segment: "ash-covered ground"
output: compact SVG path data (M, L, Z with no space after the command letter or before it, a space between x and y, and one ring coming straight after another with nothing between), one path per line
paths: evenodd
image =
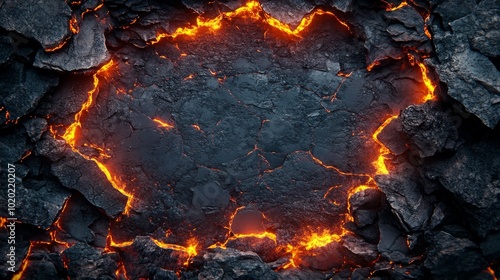
M2 186L1 230L2 278L33 279L495 279L500 267L500 138L499 1L294 1L103 1L4 1L0 1L1 134ZM13 233L15 244L7 243Z

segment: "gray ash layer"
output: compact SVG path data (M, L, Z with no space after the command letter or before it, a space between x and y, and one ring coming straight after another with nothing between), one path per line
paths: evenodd
M207 3L196 1L84 1L43 4L31 1L0 1L0 37L1 99L0 154L3 162L16 163L17 212L16 275L22 279L323 279L492 279L500 267L500 168L498 30L499 1L409 1L407 5L396 1L261 1L260 17L273 17L295 28L310 13L320 9L336 14L319 16L297 37L287 35L260 20L241 17L223 18L221 28L212 33L205 29L195 36L156 39L158 33L170 34L197 21L196 17L212 18L245 5L245 1L219 1ZM309 232L321 233L326 229L343 236L323 247L293 251ZM371 137L389 116L398 116L377 135L388 152L389 175L380 174L373 165L380 154L380 146ZM425 64L436 88L436 100L421 102L428 91L418 61ZM61 136L76 118L79 122L74 145ZM13 277L2 261L0 278ZM264 238L239 236L255 232L271 234ZM197 243L197 255L187 253L193 238ZM9 232L2 226L0 236L5 241ZM9 245L2 243L0 252L6 256ZM1 208L0 217L8 217L7 208ZM82 114L78 113L87 101L90 105ZM7 201L7 191L1 191L2 200ZM104 65L112 65L106 70L97 71Z

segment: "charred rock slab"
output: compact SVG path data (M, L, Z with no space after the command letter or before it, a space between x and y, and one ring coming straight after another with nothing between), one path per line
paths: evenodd
M377 184L384 193L385 194L393 212L398 218L402 227L408 232L418 231L424 229L430 220L433 210L432 204L427 200L420 187L416 182L408 178L407 174L404 175L392 174L390 175L382 175L376 177Z
M68 275L71 279L94 280L115 279L115 272L118 266L116 261L118 257L116 253L106 253L104 254L93 247L83 243L77 243L70 248L64 251L63 255L67 261L66 263L68 271Z
M468 239L455 237L447 232L442 231L430 237L430 249L427 253L427 258L425 261L425 267L429 269L435 279L468 279L477 274L486 267L487 264L481 255L478 246Z
M9 113L11 119L17 119L32 111L44 94L57 85L59 80L57 76L49 72L42 72L18 62L14 62L10 65L6 65L2 66L2 79L0 79L0 96L2 96L1 102Z
M431 103L426 103L422 105L411 105L401 113L401 121L403 130L411 140L413 146L419 153L421 157L428 157L445 150L453 150L458 144L458 128L461 123L461 118L456 115L452 114L451 110L444 112Z
M6 30L13 31L34 39L40 43L44 49L50 49L58 46L64 42L70 35L69 22L71 15L71 10L65 1L52 0L44 1L37 1L33 0L23 1L7 0L1 2L0 17L0 26Z
M444 30L435 25L431 28L435 34L434 43L440 64L436 64L436 69L442 81L448 85L448 94L463 104L468 111L478 116L485 125L491 128L495 127L500 120L500 74L492 59L498 56L500 38L498 12L500 8L500 2L493 0L487 0L479 3L470 14L463 16L452 12L447 15L452 9L444 8L439 10L448 21L460 16L460 18L448 23L451 31Z
M274 280L278 279L278 274L272 270L268 265L263 262L258 255L252 252L243 252L233 249L228 248L227 250L216 249L212 252L206 253L203 257L204 262L197 279L201 279L205 280L212 279L240 279L244 278L253 279Z
M473 230L483 236L490 230L500 228L500 207L498 201L498 192L500 184L497 171L500 170L500 159L497 155L499 154L500 150L498 143L498 137L478 143L467 145L457 151L457 153L450 158L432 162L426 168L428 177L438 179L445 188L452 193L462 204L470 222L473 226Z
M114 217L122 213L127 202L127 197L123 195L111 185L105 176L94 162L86 160L78 154L72 152L69 148L65 147L64 142L50 137L46 136L43 141L37 143L37 153L58 162L53 163L51 167L51 171L60 181L67 188L76 190L83 194L92 204L104 210L109 216Z
M66 46L62 49L54 52L48 52L41 50L38 52L33 66L41 68L67 72L97 68L107 62L110 58L105 42L105 25L101 23L100 19L89 13L82 21L78 33L74 35L68 46Z

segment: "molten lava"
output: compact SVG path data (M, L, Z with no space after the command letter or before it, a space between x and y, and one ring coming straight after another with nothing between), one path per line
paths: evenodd
M310 25L316 15L326 15L334 17L338 22L350 30L350 28L348 24L342 21L332 12L318 9L303 18L296 28L292 29L288 24L284 23L264 12L259 2L255 0L250 0L245 5L230 12L225 12L212 19L205 19L199 16L196 20L196 25L185 27L179 27L172 34L162 33L157 34L156 39L150 43L158 43L161 39L166 37L174 39L179 36L196 36L202 30L213 33L221 28L222 24L225 19L230 20L234 18L246 18L261 22L280 31L285 34L301 38L300 33Z
M378 136L385 127L390 124L392 120L396 119L399 116L391 116L383 122L383 124L377 128L377 129L372 136L373 140L380 146L379 152L379 156L378 156L376 161L372 163L376 170L376 174L389 174L389 172L385 163L385 158L386 160L387 155L391 154L390 150L381 142L379 141Z
M174 125L172 125L160 119L156 118L155 118L152 120L160 126L160 127L165 128L168 130L169 129L174 128Z

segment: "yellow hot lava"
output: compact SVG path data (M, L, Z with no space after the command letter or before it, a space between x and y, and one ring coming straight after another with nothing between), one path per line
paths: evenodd
M153 121L159 125L160 127L165 128L168 130L169 129L174 128L174 125L172 125L158 118L154 118Z
M376 170L376 174L389 174L389 172L385 163L386 156L390 154L391 153L389 149L381 142L379 141L378 136L384 128L392 122L395 119L399 116L395 115L397 116L392 116L385 120L383 124L377 128L377 129L372 136L372 139L380 146L379 151L379 155L377 158L377 160L372 163Z
M238 17L251 19L260 22L262 22L288 35L299 37L301 32L308 26L310 25L316 15L327 15L332 16L341 24L349 30L349 25L341 20L332 12L319 9L308 15L303 18L296 28L292 29L288 24L284 23L264 12L258 0L252 0L247 2L244 6L240 7L233 11L229 12L225 12L212 19L205 19L200 16L196 20L196 25L185 27L179 27L172 34L162 33L157 34L156 39L151 43L156 43L166 37L175 38L182 35L187 36L194 36L198 34L201 29L211 32L215 32L221 28L224 19L230 19Z

